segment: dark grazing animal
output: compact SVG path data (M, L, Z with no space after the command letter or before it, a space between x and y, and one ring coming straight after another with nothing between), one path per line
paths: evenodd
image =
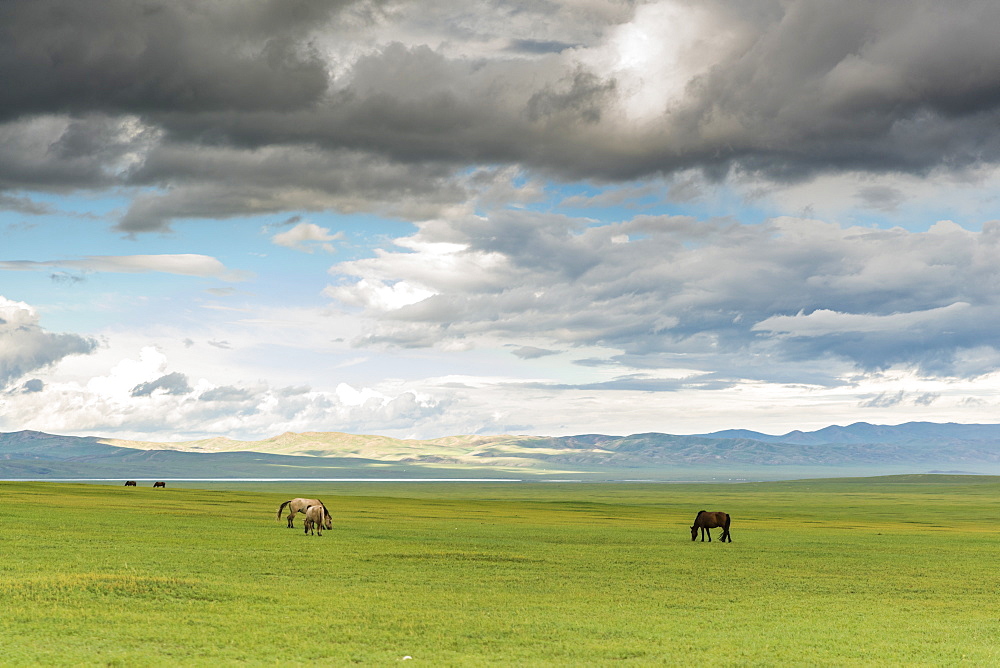
M707 533L709 543L712 541L710 529L722 527L723 531L721 538L722 542L732 542L730 534L730 526L731 518L729 514L722 512L709 512L702 509L697 515L691 528L692 541L696 540L699 529L701 530L702 542L704 542Z
M284 502L280 505L276 515L276 520L280 520L283 510L287 505L289 512L287 519L287 528L294 528L293 523L294 518L297 513L305 513L309 506L322 506L326 517L331 521L333 520L321 500L316 499L296 498Z
M315 535L322 536L322 529L332 530L332 519L327 512L324 506L321 504L307 507L305 511L304 533L309 534L314 533Z
M129 480L124 483L124 486L129 487L129 486L136 487L137 485L136 481Z
M155 482L154 481L153 488L161 487L159 488L165 488L165 482L159 481Z

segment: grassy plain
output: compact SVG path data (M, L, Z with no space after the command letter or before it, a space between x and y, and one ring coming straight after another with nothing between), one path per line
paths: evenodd
M166 488L50 483L0 483L0 661L5 665L395 665L473 666L482 665L1000 665L1000 570L1000 478L918 477L719 485L506 483L370 483L224 484ZM274 521L276 506L292 496L320 496L336 518L333 530L312 538ZM691 542L688 525L699 508L731 512L733 544Z

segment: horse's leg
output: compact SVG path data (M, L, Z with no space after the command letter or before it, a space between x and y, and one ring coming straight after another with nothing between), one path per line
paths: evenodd
M287 517L287 528L294 528L293 521L293 520L295 516L295 512L294 511L289 513Z

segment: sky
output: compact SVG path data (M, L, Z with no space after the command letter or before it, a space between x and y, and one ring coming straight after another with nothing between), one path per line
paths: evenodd
M1000 399L1000 11L997 2L766 0L528 0L524 2L323 0L10 0L0 10L0 429L166 441L223 436L251 441L291 431L335 431L422 439L463 434L701 433L739 427L773 433L857 422L996 422Z

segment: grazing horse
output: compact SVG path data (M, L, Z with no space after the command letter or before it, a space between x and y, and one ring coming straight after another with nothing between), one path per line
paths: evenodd
M308 506L321 506L325 512L325 517L332 521L330 514L321 500L316 499L296 498L282 503L277 511L276 520L280 520L284 508L288 506L289 513L287 517L287 528L294 528L293 523L293 519L297 513L306 513Z
M159 488L165 488L165 482L159 481L155 482L154 481L153 488L161 487Z
M304 532L305 534L315 533L315 535L322 536L322 529L332 530L332 519L327 512L324 506L321 504L307 507L305 511Z
M729 514L722 512L708 512L702 509L697 515L691 528L692 541L695 541L700 528L703 541L704 542L706 533L710 543L712 540L710 530L712 528L723 528L723 532L721 538L722 542L732 542L729 529L730 527L731 518Z
M124 483L124 486L129 487L129 486L136 487L137 485L136 481L129 480Z

